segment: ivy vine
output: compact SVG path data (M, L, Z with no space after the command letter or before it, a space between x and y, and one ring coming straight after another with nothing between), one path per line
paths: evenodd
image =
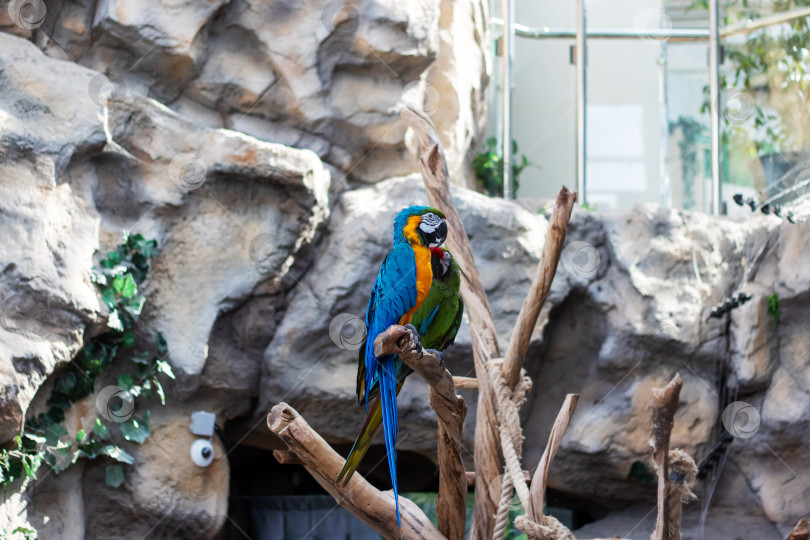
M498 140L494 137L490 137L486 141L481 153L475 156L472 163L478 186L490 196L503 196L503 181L504 164L502 156L498 154ZM512 155L515 161L512 165L512 182L513 186L512 193L516 196L519 186L519 177L524 168L534 165L524 153L518 158L518 149L517 142L512 140Z
M116 432L126 441L142 444L150 435L148 408L138 416L133 414L136 403L156 397L165 405L165 393L159 376L175 377L166 360L167 343L159 332L152 345L135 353L136 338L134 329L143 309L145 298L139 292L139 286L145 281L149 268L149 262L157 253L157 241L145 239L142 235L125 233L122 243L109 252L92 274L109 313L107 324L108 331L88 341L70 363L53 376L54 383L51 394L46 403L47 410L27 420L22 433L15 438L12 447L0 451L0 482L6 492L16 479L35 477L41 465L45 464L55 473L61 472L81 458L93 459L102 458L106 463L106 484L119 487L125 480L123 465L133 465L134 457L116 443ZM123 355L129 357L129 364L120 367L125 372L117 376L117 386L105 388L97 397L100 416L89 431L79 430L75 437L70 437L62 422L72 405L94 393L96 381L115 360Z

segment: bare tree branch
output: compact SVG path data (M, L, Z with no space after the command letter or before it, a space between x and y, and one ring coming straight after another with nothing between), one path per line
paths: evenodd
M656 528L650 540L679 540L680 536L672 536L672 525L669 518L669 500L672 495L669 485L669 445L671 432L674 424L674 417L677 410L682 382L681 376L677 373L666 387L653 389L650 404L652 416L652 431L650 443L652 450L652 455L657 474L658 486L658 503Z
M402 529L398 528L393 492L380 492L358 474L353 475L345 488L335 482L345 460L333 450L307 423L293 408L283 402L273 407L267 418L268 427L287 444L289 451L296 455L303 465L312 476L339 504L387 538L392 539L409 539L438 540L444 538L419 508L411 501L403 497L399 498Z
M509 388L514 388L520 380L520 372L527 353L532 333L552 283L563 247L568 225L577 194L563 187L557 196L544 245L543 253L532 284L519 314L516 325L512 333L502 368Z
M579 396L575 394L568 394L555 421L550 433L548 442L532 480L530 492L529 506L526 510L531 519L538 523L542 523L544 499L550 467L567 429L576 408Z

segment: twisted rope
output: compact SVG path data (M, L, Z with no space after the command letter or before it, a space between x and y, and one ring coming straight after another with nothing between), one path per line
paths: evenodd
M515 526L533 540L576 540L573 534L562 524L555 517L546 515L542 516L542 524L535 523L527 516L518 516L515 520Z
M489 362L488 369L497 402L496 410L499 427L499 431L505 462L505 471L502 477L501 493L493 533L493 540L499 540L503 539L508 521L509 508L511 503L513 490L517 491L522 506L527 509L529 500L529 491L524 480L520 460L523 438L518 411L531 387L531 383L524 377L511 393L502 374L500 362Z

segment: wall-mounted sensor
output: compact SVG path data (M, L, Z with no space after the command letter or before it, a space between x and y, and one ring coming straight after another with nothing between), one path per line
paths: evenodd
M200 467L208 467L213 462L214 456L214 448L210 441L206 439L198 439L192 442L190 449L190 456L194 464Z
M190 431L194 434L203 437L212 437L214 433L214 429L216 417L215 413L211 413L204 411L194 411L191 415Z

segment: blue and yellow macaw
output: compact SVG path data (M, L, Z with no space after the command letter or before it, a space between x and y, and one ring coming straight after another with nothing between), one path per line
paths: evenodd
M461 274L458 265L449 252L443 248L431 248L431 264L433 275L431 287L426 298L411 318L411 323L417 330L423 348L441 351L452 344L460 326L463 312L463 303L459 293ZM369 413L338 477L338 481L345 478L343 486L347 484L368 450L382 423L382 410L379 396L377 396ZM396 392L397 396L405 379L412 371L408 365L398 359L396 363L396 373L397 379ZM359 385L364 378L358 378Z
M371 292L366 315L366 338L360 349L357 382L357 400L368 409L369 397L376 400L361 432L361 438L365 432L370 440L380 425L373 426L375 414L381 416L390 474L396 503L397 521L402 526L398 502L398 487L396 474L397 394L410 370L395 354L377 358L374 354L374 342L377 336L390 326L396 324L410 324L414 315L427 297L433 281L433 267L431 261L431 248L438 248L446 238L447 230L444 214L435 208L423 206L411 206L401 211L394 221L394 247L382 264ZM351 454L338 478L342 479L349 470L353 471L362 456L360 452L355 464ZM361 446L371 443L361 441Z

